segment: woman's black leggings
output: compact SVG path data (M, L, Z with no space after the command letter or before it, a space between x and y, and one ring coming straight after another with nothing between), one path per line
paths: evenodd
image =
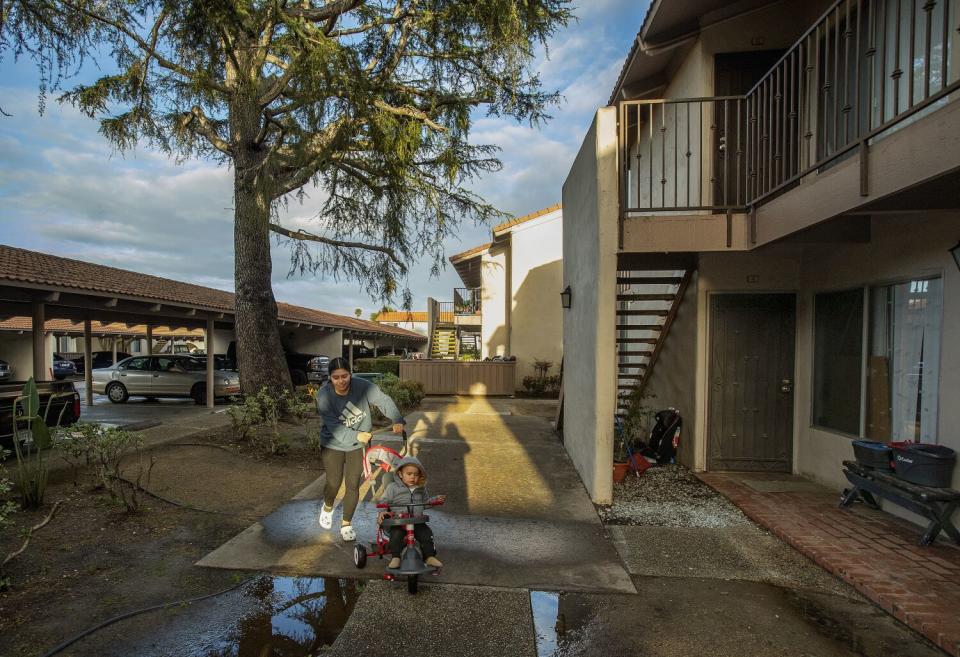
M333 508L341 483L345 483L345 494L343 500L343 521L351 522L358 503L360 486L363 470L363 449L356 449L348 452L327 448L321 448L321 459L326 475L326 481L324 491L324 505L328 508Z

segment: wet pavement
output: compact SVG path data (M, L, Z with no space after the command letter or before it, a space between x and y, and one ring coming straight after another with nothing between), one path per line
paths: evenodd
M60 654L66 656L95 655L105 657L262 657L273 655L288 657L308 657L319 654L334 643L355 607L363 589L363 582L335 579L274 577L260 576L227 593L188 605L176 605L124 619L72 645Z
M634 592L633 585L568 457L548 421L544 417L514 414L508 402L477 399L444 406L433 406L411 418L412 433L409 448L426 463L429 493L447 495L445 506L428 511L444 570L432 581L469 585L568 590ZM339 515L334 518L334 531L324 531L317 525L319 482L199 562L201 566L317 576L349 576L381 577L384 561L372 560L359 572L352 563L352 545L339 540ZM367 491L353 521L360 541L369 542L374 537L376 509L373 497L380 484L375 480Z
M192 399L166 398L150 400L140 397L132 397L124 404L114 404L104 395L95 394L92 407L85 404L84 381L73 382L81 397L81 420L89 422L94 422L134 429L141 429L165 423L181 423L200 417L210 415L210 410L203 406L198 406ZM214 412L221 411L227 406L219 403Z

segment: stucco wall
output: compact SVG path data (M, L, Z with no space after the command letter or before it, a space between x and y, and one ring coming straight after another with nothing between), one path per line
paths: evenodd
M509 244L495 244L481 256L482 303L481 358L510 354L509 316L510 312L510 261Z
M511 261L512 303L510 319L510 342L511 354L517 356L516 383L518 390L524 376L533 375L535 371L533 365L535 359L553 362L550 374L558 374L563 353L562 309L559 294L563 287L563 231L562 214L560 210L517 226L511 232Z
M313 330L293 329L286 327L281 327L281 335L284 347L293 352L328 356L332 358L340 356L343 348L343 336L341 330L330 332Z
M572 295L571 308L563 312L563 328L565 361L564 444L592 499L598 503L610 503L612 495L613 418L616 400L615 339L616 250L617 242L617 154L616 109L607 107L599 110L563 185L563 251L564 285L570 284Z

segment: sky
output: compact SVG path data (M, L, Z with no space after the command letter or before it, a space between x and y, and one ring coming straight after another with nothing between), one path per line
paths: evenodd
M38 77L31 61L0 60L0 105L11 117L0 116L0 243L232 291L233 284L232 173L227 167L200 160L178 162L145 146L123 154L115 152L97 132L98 123L48 97L44 113L38 112ZM648 0L576 0L575 21L551 38L548 58L541 50L536 63L545 90L558 90L564 98L548 123L534 128L510 119L478 117L472 131L472 142L498 144L503 168L474 181L471 188L499 209L518 217L561 201L561 187L597 108L605 104L647 8ZM365 318L384 303L370 298L357 282L320 275L290 275L290 249L276 241L272 247L274 292L277 300L347 315L360 308ZM427 296L446 301L462 283L449 263L437 278L430 276L430 258L411 264L408 284L413 294L413 310L425 310ZM464 224L458 236L444 244L447 257L490 240L490 227ZM280 216L282 225L308 228L319 204L308 199L303 205L292 201Z

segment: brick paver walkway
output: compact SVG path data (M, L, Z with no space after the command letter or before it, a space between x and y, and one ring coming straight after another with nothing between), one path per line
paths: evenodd
M838 508L839 495L824 488L822 492L790 492L768 493L759 492L743 483L743 479L760 479L764 476L702 473L700 478L740 507L745 514L830 572L841 578L898 619L924 635L951 655L960 657L960 548L940 543L927 547L918 546L922 529L882 511L874 511L858 503L847 509Z

